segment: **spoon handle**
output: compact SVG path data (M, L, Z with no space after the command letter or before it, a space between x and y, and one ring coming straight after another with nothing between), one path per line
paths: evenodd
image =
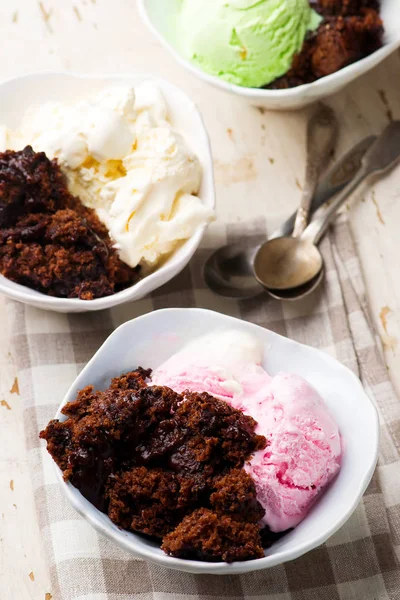
M368 175L363 166L351 182L339 193L325 211L322 216L315 218L302 234L301 239L309 241L315 245L317 245L323 236L339 209L350 196Z
M311 207L311 213L313 213L330 199L337 193L342 190L345 186L356 174L360 169L362 159L368 149L376 139L376 136L369 136L357 144L334 164L323 177L317 187ZM294 213L276 230L269 236L269 239L291 235L293 230L296 214Z
M338 130L338 123L334 113L330 107L321 104L316 112L311 118L308 124L307 131L307 158L305 182L300 204L296 217L293 232L293 237L299 237L308 225L310 210L317 186L320 173L328 162L336 143Z
M371 146L364 156L361 167L354 179L347 184L334 198L323 212L321 216L317 215L301 236L302 239L318 244L337 212L348 198L365 179L374 173L381 174L388 170L400 159L400 121L393 121L384 131Z

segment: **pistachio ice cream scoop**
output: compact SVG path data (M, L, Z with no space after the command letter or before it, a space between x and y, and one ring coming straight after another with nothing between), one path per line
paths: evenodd
M318 28L321 18L310 6L307 0L181 0L177 16L177 30L181 39L177 41L186 57L205 72L222 78L230 83L248 87L260 87L268 84L288 71L291 66L294 55L300 51L307 32Z

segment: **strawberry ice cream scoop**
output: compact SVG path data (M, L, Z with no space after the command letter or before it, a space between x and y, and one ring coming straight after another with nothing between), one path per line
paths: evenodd
M256 452L245 468L255 482L258 500L266 511L262 522L275 532L284 531L297 525L307 514L315 500L340 469L341 443L338 427L319 394L308 382L298 375L281 373L272 378L261 366L262 356L262 346L254 336L234 331L224 331L202 337L189 344L155 371L152 378L154 384L168 386L180 393L186 391L207 392L252 416L258 423L257 432L267 438L268 444L264 450Z
M253 406L250 398L243 411L252 415L258 422L258 433L264 433L269 443L265 449L256 453L245 468L255 482L257 490L257 498L265 510L264 522L274 531L283 531L297 525L306 515L315 500L323 489L340 470L341 442L337 426L320 396L303 378L297 375L280 373L271 380L266 398Z

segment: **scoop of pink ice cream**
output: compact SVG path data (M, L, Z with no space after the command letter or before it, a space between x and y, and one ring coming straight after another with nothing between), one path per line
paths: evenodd
M319 494L337 473L340 467L341 443L338 427L318 393L301 376L282 373L273 378L269 386L268 393L264 400L253 406L251 397L246 399L244 410L258 421L258 433L266 434L269 444L265 449L256 453L245 468L255 481L258 499L265 510L264 520L272 531L282 531L295 526L304 518Z
M245 467L255 482L258 500L265 510L263 522L276 532L294 527L303 519L322 490L336 474L340 468L341 446L340 435L336 424L319 394L301 376L290 374L280 374L272 378L260 365L262 360L262 346L255 337L240 332L226 331L202 337L185 347L157 369L153 374L152 380L154 384L167 386L182 394L187 390L208 393L228 402L234 407L250 415L258 422L257 433L265 435L268 441L267 448L256 453Z

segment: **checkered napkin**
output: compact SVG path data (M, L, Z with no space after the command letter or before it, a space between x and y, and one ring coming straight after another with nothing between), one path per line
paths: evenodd
M31 464L38 518L52 576L54 600L128 600L217 599L224 598L254 600L373 600L400 599L400 404L392 388L369 319L362 276L347 222L342 218L322 244L327 270L325 285L312 297L301 303L283 305L264 296L249 300L236 302L220 299L207 290L202 280L201 267L213 248L228 241L251 237L256 240L265 236L264 223L210 227L202 247L182 274L146 299L102 313L69 315L46 312L14 302L8 304L13 338L14 352L19 368L19 385L25 405L24 415L27 447ZM60 402L72 381L115 326L126 320L155 309L175 306L209 308L239 317L330 353L360 376L368 392L374 396L381 417L381 446L378 467L365 495L353 516L326 544L297 560L269 569L240 576L200 576L173 571L136 559L99 535L71 508L61 494L45 444L38 439L38 433L54 415Z

